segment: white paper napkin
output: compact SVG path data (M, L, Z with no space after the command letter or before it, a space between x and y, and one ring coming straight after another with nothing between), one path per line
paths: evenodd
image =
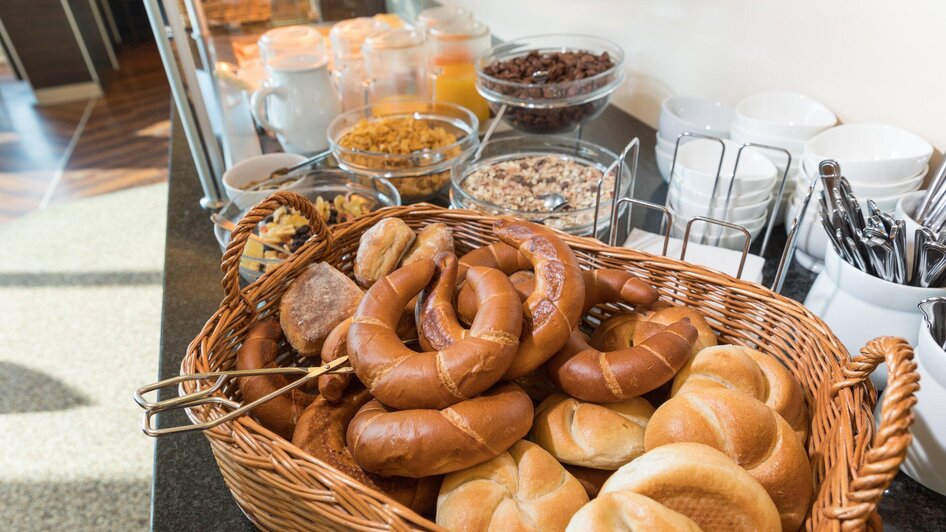
M738 270L741 252L707 245L700 244L691 239L687 246L685 261L710 268L735 276ZM625 247L657 255L662 253L664 237L660 235L634 228L623 245ZM764 258L748 253L741 278L752 282L761 283ZM677 238L669 238L667 257L679 258L682 247L682 240Z

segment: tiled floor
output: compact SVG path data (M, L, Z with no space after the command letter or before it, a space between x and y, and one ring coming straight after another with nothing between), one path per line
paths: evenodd
M74 199L166 180L170 95L160 58L153 43L119 51L120 69L105 76L105 96L91 100L52 106L35 106L28 86L21 82L0 80L0 222L12 220L37 209Z

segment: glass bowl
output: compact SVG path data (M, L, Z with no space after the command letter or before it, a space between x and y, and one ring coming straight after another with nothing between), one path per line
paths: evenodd
M341 168L356 173L388 179L394 184L405 202L410 203L431 198L437 195L449 181L452 167L462 157L475 150L479 144L479 123L477 117L464 107L444 102L426 102L412 100L375 104L341 114L328 127L328 139L335 158ZM441 128L455 137L456 141L442 147L431 149L424 148L404 153L409 147L388 146L375 151L344 147L346 135L363 120L382 126L387 121L405 118L424 122L434 128Z
M563 34L554 34L523 38L497 45L480 57L476 62L477 90L488 101L493 112L497 114L503 105L508 106L502 119L515 129L525 132L547 134L571 131L596 117L608 103L611 95L623 82L625 78L623 50L617 45L606 40L590 36ZM543 54L585 51L597 55L607 53L613 64L609 69L583 79L550 83L512 81L486 73L490 66L535 52Z
M368 200L365 206L369 212L385 207L400 205L401 199L397 189L387 179L356 174L337 169L316 169L305 174L300 187L291 191L305 197L315 203L320 196L326 202L334 202L336 197L349 198L354 194ZM249 282L254 282L264 273L276 267L284 261L286 257L263 257L263 250L273 251L252 240L248 240L241 260L240 271L242 277ZM252 207L245 209L239 208L236 198L225 204L218 214L236 225ZM231 232L215 223L214 232L221 250L225 251L230 241ZM340 220L327 220L331 224ZM297 240L296 244L303 243ZM291 244L290 249L294 250Z
M609 227L618 155L610 150L586 141L553 136L513 136L496 138L485 143L479 158L467 157L457 165L453 173L450 194L451 206L496 215L512 216L541 223L572 234L586 236L593 232L597 180L607 173L602 186L598 222L599 230ZM515 175L527 158L546 157L565 165L580 165L595 170L579 180L570 175L556 182L554 177L563 175L556 170L534 181L523 182ZM531 209L541 202L538 197L549 192L558 192L573 204L557 212L545 208ZM620 197L626 196L630 183L630 168L623 163ZM492 169L495 178L482 171ZM471 181L477 181L475 189L470 185ZM503 183L508 177L513 183ZM502 194L510 198L504 202Z

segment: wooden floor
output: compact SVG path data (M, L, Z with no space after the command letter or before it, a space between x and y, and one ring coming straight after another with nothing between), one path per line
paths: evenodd
M17 218L36 209L79 198L166 180L170 103L170 94L160 58L153 44L148 44L119 51L120 70L109 73L105 79L105 96L91 100L52 106L35 106L29 87L23 82L0 81L0 222Z

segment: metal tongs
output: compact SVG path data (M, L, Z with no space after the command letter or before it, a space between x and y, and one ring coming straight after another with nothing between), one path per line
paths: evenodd
M324 374L344 374L353 372L346 355L321 366L307 367L283 367L243 370L217 371L204 373L181 375L141 387L134 394L134 401L145 410L142 425L143 432L149 436L158 437L163 435L209 429L241 416L260 405L278 396L300 387ZM301 375L299 379L254 401L242 405L223 396L221 390L227 379L259 375ZM228 413L220 417L201 423L160 428L155 427L152 420L157 413L192 408L207 404L217 404L231 409ZM155 402L148 401L143 395L174 385L178 385L179 391L183 391L182 384L187 381L203 381L215 378L216 382L210 387L188 394Z
M931 297L920 302L918 306L924 317L924 321L930 332L933 339L941 348L946 349L946 297Z

